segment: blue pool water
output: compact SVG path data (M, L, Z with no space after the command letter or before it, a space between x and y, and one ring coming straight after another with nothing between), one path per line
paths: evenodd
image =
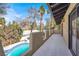
M7 56L19 56L26 52L29 48L29 44L27 43L23 43L25 44L21 44L17 46L16 46L9 52Z

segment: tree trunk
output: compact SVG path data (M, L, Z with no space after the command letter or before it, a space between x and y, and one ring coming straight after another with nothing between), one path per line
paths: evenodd
M42 17L41 15L40 24L40 32L44 32L43 31L42 24L43 26L42 21Z
M3 48L1 41L0 39L0 56L5 56L5 54Z
M33 29L33 24L32 22L31 29L31 34Z

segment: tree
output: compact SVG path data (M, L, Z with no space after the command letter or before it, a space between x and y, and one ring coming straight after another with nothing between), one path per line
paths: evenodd
M39 13L37 9L32 7L29 9L28 9L30 22L31 24L31 33L32 31L34 28L33 29L34 25L33 27L34 24L36 28L37 27L36 22L36 20L40 18L39 15Z
M50 31L51 27L51 21L52 21L51 17L51 13L49 9L48 8L47 13L49 17L48 19L49 21L49 27L48 25L49 29L48 27L49 32L49 36L51 33L51 29Z
M7 14L6 8L7 9L8 8L8 4L4 3L0 3L0 15L4 15Z
M8 24L9 28L11 26L11 22L9 22Z
M18 35L20 35L16 38L20 37L21 39L23 32L23 31L17 22L13 21L13 23L11 25L11 29L12 29L14 34L16 33L13 31L17 30L18 31Z
M36 20L34 20L33 25L33 29L36 30L37 29L37 25Z
M5 21L6 23L5 19L6 18L0 18L0 25L5 25Z
M0 24L4 25L5 23L5 19L1 17L1 15L3 15L7 14L6 8L8 8L8 5L5 3L0 3L0 20Z
M14 21L13 22L11 25L12 29L14 29L14 30L18 28L18 24Z
M46 25L46 29L49 30L49 20L47 20Z
M40 20L40 31L42 32L43 31L42 24L43 16L45 12L45 10L43 6L40 6L39 12L40 12L41 19Z

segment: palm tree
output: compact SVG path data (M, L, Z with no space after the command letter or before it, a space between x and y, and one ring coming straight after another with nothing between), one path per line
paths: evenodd
M52 21L51 16L52 18L50 10L48 8L47 13L49 17L49 35L51 34L51 30L52 22L51 24Z
M41 19L40 20L40 31L42 32L43 31L42 26L43 15L45 14L45 10L43 6L40 6L39 12L40 12Z

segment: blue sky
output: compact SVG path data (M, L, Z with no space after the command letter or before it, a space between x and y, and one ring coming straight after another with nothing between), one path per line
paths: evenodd
M7 5L9 5L9 8L7 10L7 15L5 15L5 16L7 23L9 22L13 22L11 21L15 20L19 21L28 16L28 14L27 10L32 7L37 8L35 9L39 9L42 4L47 11L48 7L47 4L43 3L11 3ZM46 22L45 18L49 15L45 14L44 15L43 20L44 24Z

